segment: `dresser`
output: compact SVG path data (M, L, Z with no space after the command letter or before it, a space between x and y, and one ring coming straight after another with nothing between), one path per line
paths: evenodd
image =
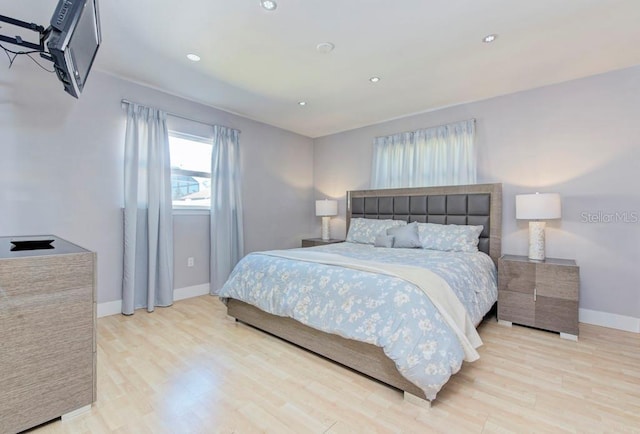
M66 416L89 408L96 398L96 289L95 278L96 254L55 236L32 237L0 237L0 372L0 433L15 433L57 418ZM53 240L49 244L42 240Z
M510 325L514 323L530 326L551 331L559 332L561 337L577 341L578 331L579 269L574 260L548 258L543 261L537 261L529 260L526 256L504 255L498 261L498 320L503 324Z

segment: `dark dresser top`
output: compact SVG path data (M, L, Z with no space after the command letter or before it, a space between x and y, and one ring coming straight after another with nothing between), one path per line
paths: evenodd
M53 235L38 235L35 236L0 237L0 259L22 258L26 257L45 256L80 253L85 253L89 251L72 243ZM11 241L33 241L36 240L54 240L50 245L54 248L18 250L11 250L14 246Z

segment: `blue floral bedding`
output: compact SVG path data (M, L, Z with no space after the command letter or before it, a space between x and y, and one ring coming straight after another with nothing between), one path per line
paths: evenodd
M423 390L428 399L434 399L437 393L450 377L460 369L465 354L454 333L444 321L427 296L413 284L396 277L330 265L298 261L257 253L247 254L237 265L218 295L223 298L233 298L246 302L272 314L292 318L313 328L382 347L386 355L394 361L400 373ZM447 282L466 308L476 326L497 299L496 270L493 261L484 253L443 252L435 250L379 248L368 245L345 242L312 248L317 250L363 260L410 265L427 268L441 277Z

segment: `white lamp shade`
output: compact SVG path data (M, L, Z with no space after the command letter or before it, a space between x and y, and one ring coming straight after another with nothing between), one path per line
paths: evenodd
M323 200L316 200L316 216L336 216L338 213L338 205L336 200L330 200L327 199Z
M561 218L561 202L559 193L537 193L533 194L524 194L516 195L516 219L535 220L539 220L556 219Z

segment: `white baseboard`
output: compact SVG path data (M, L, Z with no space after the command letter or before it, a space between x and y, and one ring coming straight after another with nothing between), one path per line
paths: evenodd
M173 299L176 301L199 296L209 294L209 283L182 288L175 289ZM122 313L122 300L113 301L97 304L97 318L118 314Z
M640 333L640 318L631 317L627 316L581 308L579 311L579 321L584 323L611 328L626 331L637 333Z
M176 301L208 294L209 294L209 290L210 286L208 282L207 284L202 284L183 288L179 288L174 290L174 301Z
M97 317L99 318L113 315L122 313L122 300L117 300L109 302L101 303L97 303Z

